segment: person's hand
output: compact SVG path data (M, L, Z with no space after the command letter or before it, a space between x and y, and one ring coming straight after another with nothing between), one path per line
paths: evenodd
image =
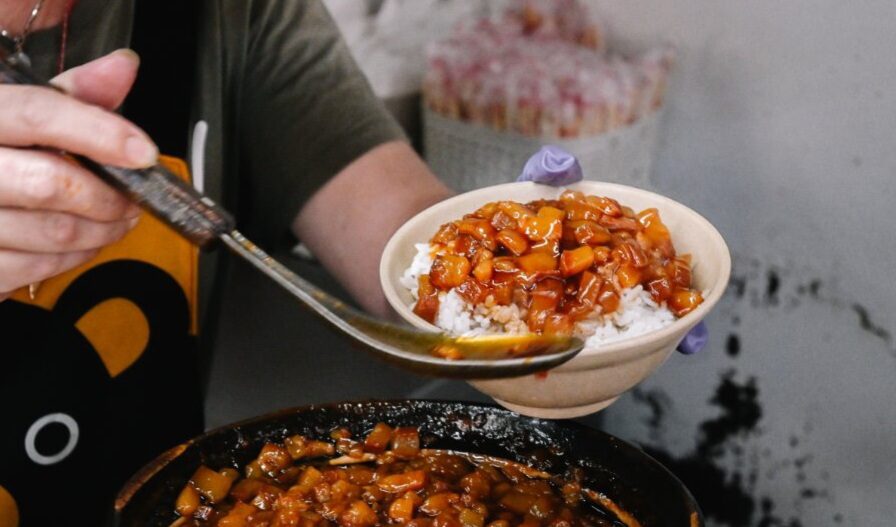
M48 88L0 84L0 240L0 301L8 298L12 292L26 285L44 280L88 261L103 247L120 239L135 226L140 210L124 197L90 173L65 159L57 151L81 154L101 163L136 168L150 166L157 161L158 151L147 135L133 124L109 111L120 106L133 84L139 64L136 54L123 49L67 72L52 81L72 98Z
M562 148L551 145L545 145L527 161L517 181L532 181L536 183L554 186L564 186L583 180L583 171L576 157ZM684 338L677 347L677 351L686 355L696 354L704 348L708 341L708 329L701 320Z

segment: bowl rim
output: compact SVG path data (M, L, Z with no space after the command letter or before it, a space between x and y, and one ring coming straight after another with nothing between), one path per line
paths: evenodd
M516 419L542 421L542 419L519 414L493 403L456 400L428 399L373 399L349 400L324 403L314 403L281 409L215 427L163 452L146 464L126 481L115 497L113 511L114 525L119 525L122 514L142 487L166 467L183 455L192 447L197 447L213 436L256 424L275 420L282 417L345 407L368 406L407 406L419 404L429 406L460 406L472 408L495 410L512 414ZM686 501L691 513L691 526L703 526L705 519L702 509L690 489L667 467L635 444L600 429L572 420L554 421L561 426L572 428L578 433L600 435L615 445L643 457L644 461L671 480Z
M557 371L572 371L591 368L590 362L597 359L604 365L635 359L654 352L659 343L683 337L688 331L699 323L720 300L729 282L731 270L731 258L728 246L718 229L704 217L689 207L668 197L655 192L632 186L592 180L584 180L573 184L560 187L543 185L531 182L513 182L490 186L459 194L435 204L417 213L393 233L383 250L379 270L381 286L390 305L403 320L419 328L435 332L442 330L417 316L402 301L398 293L400 285L390 276L390 268L398 253L400 240L421 221L433 215L459 208L458 204L482 196L482 204L495 200L485 196L493 196L509 189L526 186L557 192L567 188L589 192L599 192L612 197L613 192L637 193L655 203L659 207L676 208L691 222L700 227L711 239L714 250L720 258L720 268L716 280L703 289L710 292L704 298L704 302L693 311L662 328L595 348L585 349L570 361L558 367ZM426 243L425 239L412 243Z

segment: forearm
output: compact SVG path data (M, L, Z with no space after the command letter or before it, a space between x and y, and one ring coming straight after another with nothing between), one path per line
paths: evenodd
M311 197L293 223L293 231L366 310L379 315L387 315L389 308L379 284L378 267L383 248L393 233L408 219L421 210L450 196L452 192L440 182L406 143L397 141L376 147L349 165Z

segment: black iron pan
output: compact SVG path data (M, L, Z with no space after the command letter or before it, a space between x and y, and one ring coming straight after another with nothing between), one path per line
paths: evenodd
M696 527L704 525L702 514L690 493L669 471L635 446L609 435L570 421L553 421L525 418L499 407L470 403L427 401L375 401L312 406L286 410L217 429L166 452L141 470L123 488L115 503L115 520L118 527L151 526L167 527L176 517L172 508L177 495L200 463L219 468L226 466L242 467L256 456L265 441L281 441L294 433L324 439L334 427L346 427L359 436L380 421L399 426L416 426L420 428L422 446L479 453L525 463L548 472L560 474L572 467L582 467L586 476L586 486L603 493L637 518L644 527Z

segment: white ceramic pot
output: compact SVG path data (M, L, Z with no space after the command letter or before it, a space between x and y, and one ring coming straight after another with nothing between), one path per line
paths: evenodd
M666 197L637 188L609 183L584 181L567 187L588 194L611 197L636 210L656 207L669 230L678 254L692 254L692 284L703 292L704 301L697 309L664 328L639 336L605 345L597 349L586 349L569 362L551 371L547 375L471 382L477 388L508 408L526 415L547 418L570 418L589 414L604 408L647 377L665 361L679 342L718 302L729 280L731 261L727 246L721 235L707 220L691 209ZM416 327L434 331L439 329L414 314L412 294L400 284L400 277L411 262L416 252L414 244L428 242L440 225L460 218L488 202L503 200L526 202L538 199L555 199L563 190L529 182L498 185L461 194L426 209L410 220L395 233L385 248L380 267L381 283L388 301L402 318Z

